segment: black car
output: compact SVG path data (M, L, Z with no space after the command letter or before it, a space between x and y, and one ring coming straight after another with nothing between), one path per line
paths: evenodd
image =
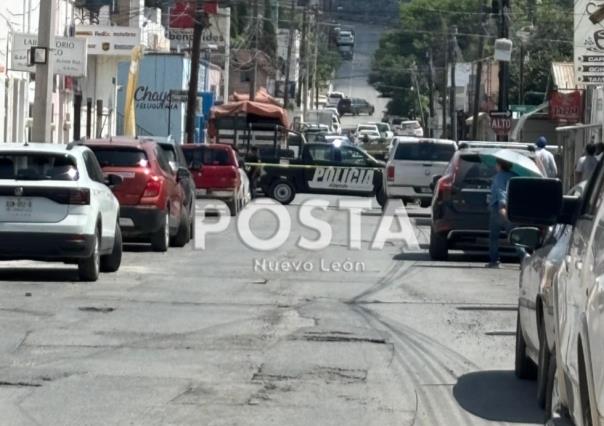
M338 102L337 109L340 116L347 114L358 115L363 113L364 114L373 115L375 111L375 107L367 101L363 99L357 98L343 98Z
M496 173L495 165L485 164L482 160L480 154L489 151L494 151L495 148L470 147L459 151L454 155L443 176L438 178L434 188L434 194L432 202L432 222L430 236L429 254L433 260L447 260L449 249L472 250L483 250L488 248L489 232L489 217L488 198L493 177ZM500 248L504 252L514 253L514 249L507 239L506 233L502 232L500 238Z
M173 170L186 178L179 180L179 184L183 190L185 204L189 209L191 223L194 223L195 207L195 191L196 189L193 177L188 167L188 163L184 153L181 147L177 142L170 138L165 138L153 137L153 138L167 158Z

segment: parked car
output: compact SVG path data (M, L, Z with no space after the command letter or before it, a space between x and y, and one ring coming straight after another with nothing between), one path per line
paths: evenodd
M351 30L340 30L337 36L336 42L338 46L350 45L354 45L355 40L354 35Z
M553 287L553 310L555 329L554 350L549 361L548 390L546 397L547 412L556 417L569 415L576 425L604 425L604 359L602 355L604 347L603 279L604 275L604 205L604 167L600 161L582 196L562 196L562 183L554 179L511 179L509 187L509 217L516 223L529 226L513 230L517 243L536 248L540 245L539 230L542 226L567 225L571 230L568 247L563 256L563 260Z
M537 378L537 399L540 406L545 409L548 383L548 372L551 358L554 353L555 336L554 297L553 291L559 273L568 251L572 229L569 225L556 225L549 228L543 235L538 246L525 246L521 240L523 230L512 231L509 238L513 244L519 238L518 246L534 251L525 257L521 264L519 287L517 327L516 333L515 372L520 379L532 379ZM580 196L584 189L585 184L581 184L570 191L570 195Z
M430 233L430 241L429 252L433 260L445 260L451 248L484 250L488 248L489 226L489 212L487 200L490 190L492 179L496 172L494 165L487 164L482 161L480 154L495 150L499 148L476 148L469 144L467 148L457 151L445 171L442 177L434 176L435 186L432 201L432 221ZM508 240L506 233L502 232L499 243L503 252L509 251L516 252ZM528 156L527 145L510 144L511 148ZM500 148L506 146L500 143Z
M183 150L195 181L197 198L222 199L228 206L232 216L236 216L241 209L251 200L250 183L244 168L243 161L239 159L236 152L230 145L222 144L211 144L207 145L184 145Z
M338 50L342 59L350 61L354 59L354 47L351 45L342 45L338 47Z
M408 136L423 137L424 135L423 128L417 120L406 120L401 122L397 129L396 134L402 136Z
M432 199L433 188L431 186L434 176L444 174L457 148L454 141L442 139L423 139L413 140L394 138L393 146L387 162L384 185L386 197L389 199L396 198L402 199L405 204L417 200L423 208L429 206Z
M185 202L191 218L191 237L193 237L194 232L193 232L195 213L195 191L196 189L192 174L189 170L187 161L182 150L182 146L170 137L165 138L152 136L152 138L162 150L168 160L173 172L177 174L180 173L182 177L179 182L185 196Z
M378 130L383 138L388 140L393 138L394 134L391 130L390 126L388 123L380 122L371 122L368 124L372 124L377 126Z
M340 100L346 97L342 92L330 92L327 97L327 102L326 107L336 107L336 110Z
M124 182L112 189L120 204L120 217L119 222L126 240L150 242L154 251L166 252L169 246L182 247L191 240L191 215L182 186L178 183L189 176L181 170L174 172L162 149L151 139L120 138L103 139L86 141L85 145L92 149L105 174L118 174Z
M363 99L357 98L344 98L339 100L337 107L340 116L347 114L358 115L362 113L371 116L375 113L375 107L367 101Z
M360 129L356 134L356 144L361 145L365 144L366 145L376 142L380 141L382 138L381 134L377 130L367 129Z
M88 148L74 145L40 144L0 144L0 260L17 260L24 259L44 261L57 261L77 264L80 279L84 281L97 281L100 272L116 272L120 267L122 255L122 237L118 220L120 206L109 187L121 184L121 177L111 174L105 177L94 155Z

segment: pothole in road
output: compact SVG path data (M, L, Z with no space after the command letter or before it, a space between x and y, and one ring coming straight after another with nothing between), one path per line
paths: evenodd
M0 387L39 387L43 386L39 383L29 382L18 382L0 381Z
M83 312L102 313L108 313L112 312L116 309L112 307L100 307L89 306L85 307L79 307L78 309Z
M492 331L490 332L485 332L485 335L490 336L515 336L517 332L513 331Z

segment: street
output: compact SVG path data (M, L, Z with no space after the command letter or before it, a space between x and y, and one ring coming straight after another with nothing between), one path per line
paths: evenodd
M535 383L518 381L512 373L518 266L510 263L498 271L483 268L484 258L454 254L450 262L431 262L425 251L428 219L423 209L408 210L422 249L419 253L403 252L397 243L387 244L383 251L369 250L367 246L382 213L376 208L362 215L362 250L352 251L347 247L347 213L335 209L336 197L325 197L332 205L322 217L335 228L330 248L320 252L305 251L294 246L299 235L314 236L294 219L289 240L278 252L262 253L245 248L235 233L233 222L223 234L210 235L205 252L186 247L158 255L144 245L127 245L123 265L118 274L104 274L96 284L77 283L77 271L70 266L9 261L1 264L1 336L0 405L4 424L105 424L320 425L483 424L491 421L527 424L543 421L534 399ZM312 271L286 272L261 268L260 260L311 262ZM251 223L261 237L270 235L275 224L273 216L260 214ZM324 265L347 261L363 263L363 272L338 272ZM297 205L309 196L300 196L287 209L295 219Z
M378 45L380 36L383 31L383 27L375 24L369 25L356 22L352 22L348 24L355 28L355 36L354 57L352 61L343 61L337 73L334 83L334 90L339 91L350 97L356 97L365 99L376 107L374 115L369 117L365 115L355 117L349 115L342 117L342 124L344 128L349 128L356 127L356 124L371 121L381 121L383 111L385 110L388 99L379 97L378 92L368 84L367 80L370 70L371 61L375 50Z

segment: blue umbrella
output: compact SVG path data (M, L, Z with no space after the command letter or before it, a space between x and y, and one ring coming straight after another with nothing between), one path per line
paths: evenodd
M512 164L511 171L519 176L534 177L542 177L543 175L536 163L528 156L528 152L524 154L518 151L507 149L493 149L495 150L482 151L479 155L483 163L494 166L498 160L502 160Z

